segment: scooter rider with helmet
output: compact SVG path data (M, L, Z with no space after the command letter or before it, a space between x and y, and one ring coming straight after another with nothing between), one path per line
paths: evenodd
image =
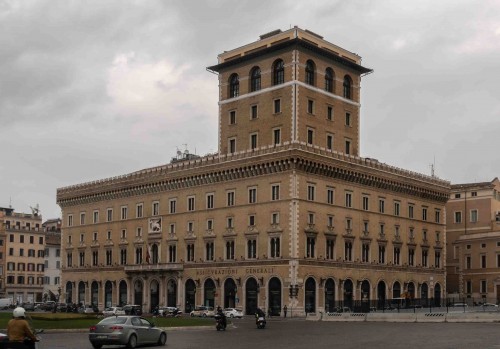
M227 325L226 317L220 306L218 306L217 309L217 316L218 314L221 318L223 327L225 329Z
M35 348L34 342L38 342L38 338L36 337L31 329L29 324L25 317L25 309L21 307L16 307L13 312L13 318L8 322L7 329L7 334L10 342L23 342L30 348ZM28 338L28 341L25 340Z

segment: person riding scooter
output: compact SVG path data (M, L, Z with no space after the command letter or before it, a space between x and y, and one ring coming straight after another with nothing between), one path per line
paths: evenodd
M255 314L256 324L258 328L264 328L266 323L265 317L265 313L262 309L258 308L257 308L255 312Z
M7 333L10 342L20 342L25 344L29 348L35 348L35 342L38 342L38 338L36 337L31 329L29 324L25 317L25 309L21 307L16 307L13 312L13 318L8 322L7 329Z
M217 315L220 316L222 323L223 329L225 329L227 325L226 317L220 306L218 306L217 309Z

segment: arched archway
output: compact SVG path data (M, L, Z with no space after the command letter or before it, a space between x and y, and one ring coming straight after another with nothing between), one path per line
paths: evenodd
M70 304L73 303L73 283L69 281L68 281L65 288L66 290L66 300L65 298L66 303Z
M268 296L269 302L268 304L271 315L280 315L281 307L281 281L276 277L274 277L270 279L269 284L269 292Z
M126 281L122 280L119 285L119 305L122 306L126 305L128 301L127 300L127 285Z
M370 288L370 284L368 280L364 280L361 284L361 302L362 312L369 312L370 308L370 303L371 295Z
M191 279L186 280L185 289L185 313L187 313L191 312L194 308L196 300L195 296L196 294L196 286L195 282Z
M206 279L204 283L204 305L207 306L214 307L215 305L215 292L216 290L214 281L211 279Z
M353 301L354 297L353 292L353 285L352 280L348 279L344 281L344 288L343 292L344 294L344 298L343 303L345 307L347 307L352 310L353 308Z
M78 285L78 301L79 305L81 305L85 304L85 283L82 281L80 281Z
M245 288L245 314L248 315L254 315L257 308L258 307L257 298L259 290L258 284L256 280L256 279L251 277L246 281Z
M400 298L401 296L401 285L397 280L393 285L392 299L396 298Z
M308 313L314 313L316 310L316 281L311 277L310 277L306 280L305 285L305 291L304 295L305 299L304 298L305 312Z
M105 285L104 304L105 302L104 307L111 307L112 305L112 295L113 289L111 281L106 281Z
M377 309L384 309L386 305L386 285L384 281L379 281L379 282L377 286Z
M420 297L421 301L421 305L426 307L429 305L428 300L429 295L428 294L428 287L427 283L423 283L421 286L421 295Z
M142 306L143 302L143 287L144 289L143 282L140 280L136 280L134 284L134 304Z
M434 306L439 307L441 306L441 287L439 283L436 283L434 287Z
M236 296L237 288L235 283L233 279L231 278L230 278L225 281L224 286L224 308L228 308L230 307L232 308L236 306Z
M170 279L167 283L167 306L174 307L178 306L177 305L177 284L175 280L174 279Z
M95 281L93 281L91 285L91 305L98 307L98 298L99 290L98 283Z
M150 312L152 313L154 309L158 306L159 306L159 284L157 280L152 280L150 284Z
M334 279L330 278L326 280L325 285L325 303L324 301L325 307L325 312L334 312L335 310L335 284Z

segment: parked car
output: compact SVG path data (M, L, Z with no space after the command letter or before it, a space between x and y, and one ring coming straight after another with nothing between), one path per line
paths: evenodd
M52 311L56 302L54 301L46 301L40 308L43 310L48 311Z
M57 303L57 311L60 312L67 312L68 306L66 303Z
M139 305L126 305L124 306L123 307L123 311L124 309L126 315L142 315L142 307Z
M160 307L158 310L158 314L159 316L168 317L174 317L179 316L183 313L182 312L179 308L175 307Z
M35 307L34 303L29 302L28 303L24 303L21 305L25 310L26 311L30 311L28 312L35 311Z
M235 318L241 318L243 317L243 313L241 309L235 308L225 308L223 311L226 317Z
M193 317L197 316L198 317L214 317L215 315L214 309L213 307L203 306L196 306L194 310L192 312L191 310L190 316Z
M465 308L463 307L467 308L469 306L465 303L455 303L451 305L453 306L452 307L456 308L460 307L461 308Z
M120 307L109 307L104 309L103 314L105 316L111 316L122 315L126 315L125 311Z
M167 340L167 332L163 329L158 328L152 323L146 319L139 316L125 316L107 317L102 320L96 325L90 327L89 334L89 339L94 349L99 349L104 345L125 345L129 348L134 348L139 345L154 344L164 346Z
M485 303L481 304L481 307L486 310L497 311L498 311L498 305L493 303Z
M90 305L85 305L79 308L78 311L80 313L88 314L97 313L99 312L98 308L96 306L89 304Z

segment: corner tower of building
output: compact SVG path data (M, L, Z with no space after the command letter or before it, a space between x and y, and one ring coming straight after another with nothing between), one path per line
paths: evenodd
M359 156L360 85L362 76L373 71L361 65L361 57L326 41L320 35L296 27L286 31L277 30L261 36L259 41L223 53L218 56L218 64L207 68L219 74L219 154L228 154L256 150L263 147L285 145L292 143L304 143L333 151Z

